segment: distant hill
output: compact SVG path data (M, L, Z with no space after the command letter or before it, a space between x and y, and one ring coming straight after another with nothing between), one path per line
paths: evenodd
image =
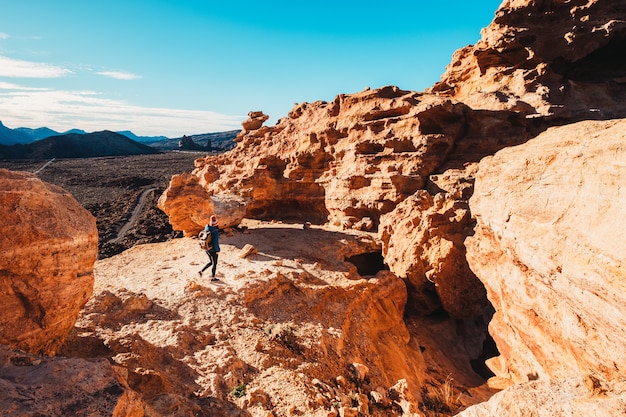
M31 143L53 136L57 136L71 134L86 134L85 130L73 129L63 132L56 131L47 127L34 128L29 128L21 127L13 129L6 127L0 121L0 145L24 144ZM167 140L167 136L138 136L130 131L120 131L119 133L135 141L143 143Z
M49 137L32 143L8 146L0 145L0 158L7 159L39 159L62 158L83 158L92 157L149 154L159 153L157 149L140 143L118 133L107 131L82 134L73 133Z
M31 141L29 136L23 132L17 131L14 130L5 126L0 121L0 144L11 145L19 143L28 143Z
M139 136L135 135L132 131L118 131L117 133L121 134L135 141L143 143L148 143L165 140L168 140L168 137L164 136Z
M60 135L61 133L55 131L49 128L45 127L38 128L34 129L21 127L21 128L12 129L14 132L23 134L24 136L29 138L29 141L24 143L36 142L35 141L43 139L51 136ZM64 132L67 133L79 133L77 132Z
M234 139L241 130L232 130L232 131L198 134L181 137L150 142L144 142L148 145L163 151L174 150L202 150L223 152L233 148L235 145ZM190 147L190 138L196 146Z

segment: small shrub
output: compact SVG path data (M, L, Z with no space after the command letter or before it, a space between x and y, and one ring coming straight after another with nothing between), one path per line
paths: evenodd
M454 410L458 408L458 401L461 394L454 398L454 387L452 384L453 378L448 374L444 383L440 386L429 389L426 387L423 388L422 393L423 408L429 410L436 412L449 413L453 412Z
M303 350L298 341L298 339L293 329L290 325L271 324L265 327L265 331L268 335L270 339L279 342L291 351L298 354L301 354Z
M240 383L237 385L232 389L230 394L235 398L240 398L246 395L246 387L247 387L245 383Z

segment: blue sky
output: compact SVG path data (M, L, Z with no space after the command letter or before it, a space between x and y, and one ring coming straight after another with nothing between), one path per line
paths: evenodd
M331 1L323 0L304 2L290 1L116 0L0 0L0 120L8 127L48 127L60 131L76 128L92 131L105 130L130 130L139 135L163 135L172 137L240 128L249 111L261 110L270 115L270 124L287 115L295 103L332 100L336 95L389 85L420 92L438 80L455 50L480 39L480 29L490 23L501 0L461 1Z

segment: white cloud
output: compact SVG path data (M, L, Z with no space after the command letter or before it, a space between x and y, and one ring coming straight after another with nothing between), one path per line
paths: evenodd
M9 35L5 33L0 32L0 39L6 39L10 38L10 35Z
M134 74L126 72L112 71L100 71L102 72L97 72L98 75L102 75L103 76L121 80L132 80L141 78L141 76Z
M44 63L27 61L10 58L0 55L0 76L6 77L23 78L56 78L71 74L72 71L55 65Z
M178 137L184 135L240 129L245 116L231 116L208 111L199 111L135 106L122 101L108 99L93 91L69 91L45 89L31 89L3 82L0 86L0 109L1 121L6 125L12 127L27 127L36 128L45 126L58 131L64 131L75 128L91 131L110 130L115 131L130 130L139 135L149 136L164 135L170 137Z
M0 90L11 90L32 91L45 91L49 89L45 88L29 87L11 83L5 82L0 81Z

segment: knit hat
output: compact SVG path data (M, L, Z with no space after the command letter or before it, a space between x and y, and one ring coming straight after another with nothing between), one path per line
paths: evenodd
M218 220L216 215L211 215L210 220L210 225L213 226L217 226L218 224Z

